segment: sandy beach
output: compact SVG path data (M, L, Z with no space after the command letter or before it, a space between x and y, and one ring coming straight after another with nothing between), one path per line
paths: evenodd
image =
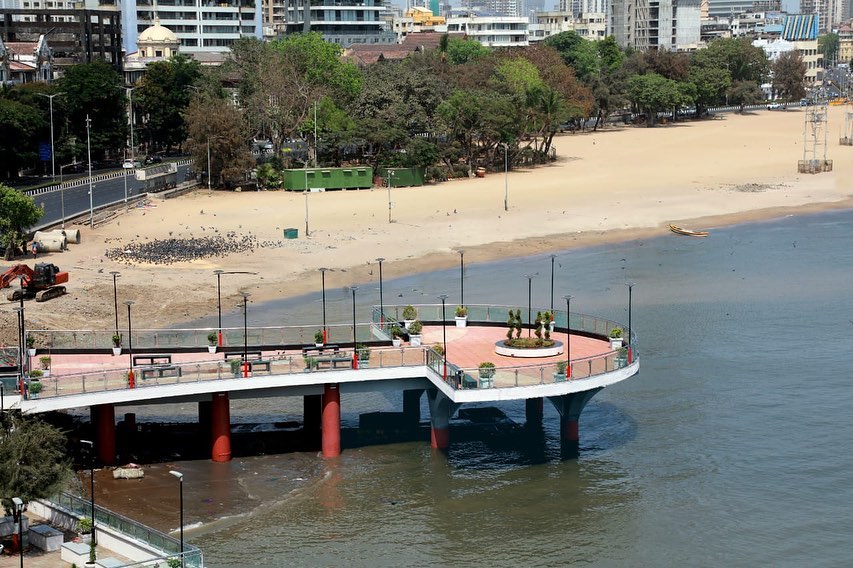
M834 171L815 175L797 174L797 161L803 159L805 109L794 107L786 111L767 111L653 128L634 127L608 128L603 132L556 136L557 162L531 170L491 173L481 179L468 179L421 187L391 189L391 224L388 219L387 189L311 193L308 197L309 238L305 238L305 198L302 193L198 191L168 201L152 198L149 206L132 209L93 230L81 225L83 243L64 252L38 256L70 272L67 296L43 303L27 302L26 316L28 329L111 329L113 317L112 270L119 270L119 301L136 300L141 327L154 328L208 314L216 299L214 269L258 273L228 275L228 287L223 286L223 304L235 305L239 290L248 290L256 303L319 289L318 267L334 268L326 277L327 286L343 286L376 280L375 258L387 258L383 267L386 278L458 265L458 249L465 249L465 264L664 234L670 221L694 229L712 230L726 224L852 206L850 186L842 181L853 165L853 148L838 145L846 107L829 107L826 150ZM111 260L105 252L157 239L203 237L218 233L257 238L255 250L175 264L149 264ZM0 313L3 331L0 341L15 342L15 316L8 304ZM299 239L283 239L283 228L299 228ZM503 211L505 187L510 211Z

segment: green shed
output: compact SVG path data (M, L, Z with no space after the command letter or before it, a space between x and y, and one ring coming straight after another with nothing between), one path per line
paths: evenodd
M307 188L311 190L356 189L367 189L373 186L373 168L366 166L351 166L353 167L289 169L283 170L283 186L285 190L298 191L303 191Z
M424 185L425 172L425 168L417 167L411 168L383 168L379 170L386 186L390 183L390 187L397 187L420 186Z

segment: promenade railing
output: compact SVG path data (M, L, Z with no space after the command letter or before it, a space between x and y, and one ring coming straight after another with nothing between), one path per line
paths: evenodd
M173 537L122 515L96 505L95 510L95 524L96 528L105 526L125 536L143 543L148 547L160 553L162 557L131 564L124 566L161 566L158 560L162 560L162 566L166 566L169 558L181 558L181 542ZM66 492L63 492L47 500L67 513L80 518L91 518L91 501ZM202 568L204 564L202 550L184 541L183 565L187 568Z

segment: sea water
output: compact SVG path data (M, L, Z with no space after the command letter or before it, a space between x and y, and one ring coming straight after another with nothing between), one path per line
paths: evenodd
M546 402L542 433L514 445L492 440L453 442L447 454L432 451L424 441L344 449L339 459L325 460L313 453L244 458L225 465L199 461L179 464L188 471L224 467L238 478L246 499L228 512L229 520L188 532L189 540L203 549L208 567L353 566L846 566L853 557L853 514L853 399L850 368L853 339L853 212L842 211L713 229L707 239L668 235L653 239L561 252L555 260L555 308L564 309L563 294L573 294L572 311L627 321L627 281L634 282L632 320L641 356L641 374L597 394L580 419L580 457L561 460L557 412ZM532 281L534 306L550 306L550 257L546 255L479 264L466 254L464 302L527 305L527 274L537 274ZM385 303L433 303L442 292L458 304L459 268L384 282ZM233 421L257 422L301 418L301 399L232 401ZM255 325L319 314L319 294L249 308ZM343 424L356 426L359 412L401 409L399 395L342 396ZM187 523L213 521L205 515L206 488L185 483ZM329 290L330 318L345 322L351 309L347 290ZM378 299L376 282L359 288L362 322ZM499 404L512 419L524 422L524 403ZM194 405L173 412L194 417ZM243 314L230 314L234 326Z

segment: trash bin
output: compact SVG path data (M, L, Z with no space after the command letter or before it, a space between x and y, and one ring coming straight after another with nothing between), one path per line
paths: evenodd
M296 228L287 228L283 230L284 234L284 238L289 239L294 239L298 238L298 229Z

